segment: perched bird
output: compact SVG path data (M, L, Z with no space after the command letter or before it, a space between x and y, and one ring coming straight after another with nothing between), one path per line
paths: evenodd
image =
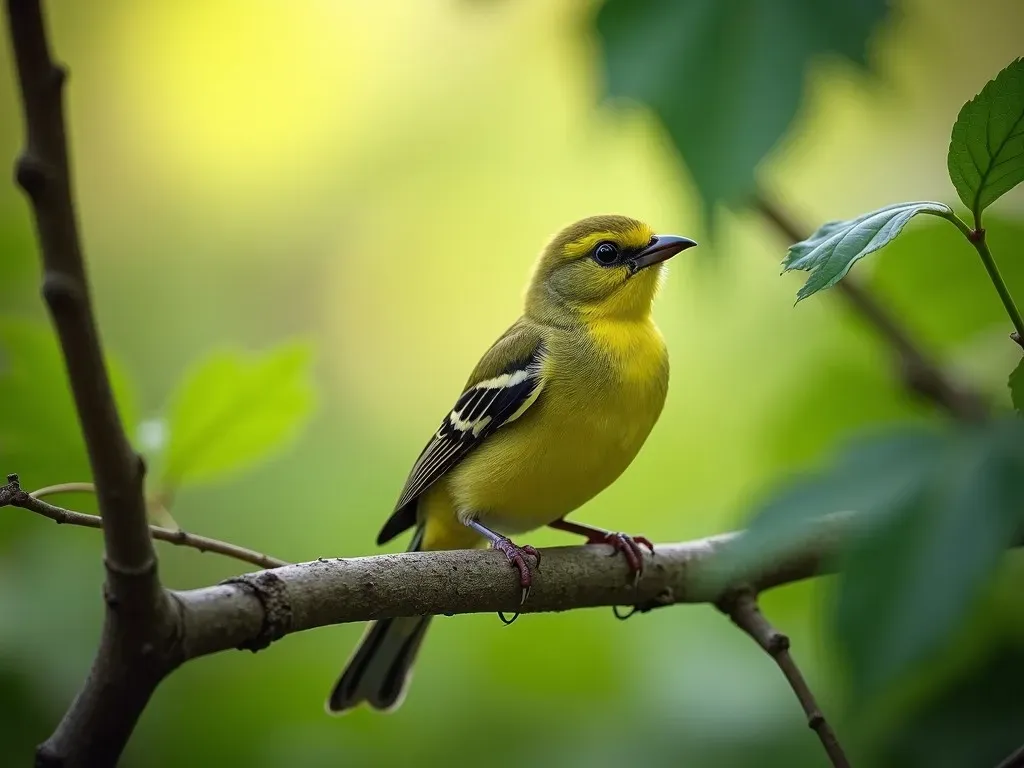
M507 537L546 526L585 536L590 543L605 542L624 555L637 577L643 566L641 545L654 549L647 540L571 522L564 518L618 478L638 453L663 409L669 377L668 350L650 314L666 260L697 243L685 237L655 235L649 226L626 216L606 215L583 219L558 233L539 256L526 296L523 315L484 353L457 400L415 462L393 512L378 535L378 545L414 527L409 552L469 548L488 542L517 569L525 600L532 579L528 558L540 559L533 547L516 545ZM327 712L338 715L365 701L375 709L394 710L404 698L413 664L432 617L387 618L370 624L326 703Z

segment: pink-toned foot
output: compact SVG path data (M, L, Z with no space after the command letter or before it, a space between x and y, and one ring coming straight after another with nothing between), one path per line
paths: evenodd
M608 532L588 537L588 543L595 544L609 544L613 549L613 555L621 552L626 559L631 572L637 581L642 574L644 566L643 561L643 551L641 547L646 547L653 555L654 551L653 544L644 536L631 536L618 532Z
M541 557L539 552L532 546L518 546L506 537L500 537L492 542L492 548L501 552L505 555L509 563L518 570L522 592L521 604L525 602L529 594L532 583L532 573L525 557L532 556L536 562L536 567L539 571Z

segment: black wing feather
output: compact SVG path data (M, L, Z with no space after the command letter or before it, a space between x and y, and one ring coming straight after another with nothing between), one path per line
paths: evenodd
M462 460L470 451L503 425L532 397L539 394L536 389L541 386L540 363L544 351L539 344L528 358L513 363L498 375L486 379L466 389L423 450L414 465L393 513L381 530L377 540L379 546L416 523L416 502L420 495Z

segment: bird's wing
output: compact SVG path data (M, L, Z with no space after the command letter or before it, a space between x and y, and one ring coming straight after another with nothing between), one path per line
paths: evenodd
M520 321L511 327L485 354L472 373L463 392L423 450L412 468L393 513L381 530L377 542L381 544L416 523L416 501L421 494L498 429L520 418L537 400L544 386L541 370L544 353L543 341L537 330Z

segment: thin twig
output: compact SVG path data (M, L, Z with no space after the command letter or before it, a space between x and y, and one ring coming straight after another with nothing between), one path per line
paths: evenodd
M748 590L742 590L721 601L718 606L735 624L758 643L776 662L799 701L807 717L808 726L816 732L833 766L837 768L849 768L850 764L835 734L818 705L810 688L789 651L790 643L789 637L774 628L762 614L753 593Z
M32 511L57 523L97 529L102 529L102 517L66 509L41 500L41 496L69 492L87 492L91 490L91 483L68 483L45 487L30 493L25 492L19 487L17 475L9 475L8 482L10 505ZM288 565L288 562L268 555L223 541L187 532L181 529L171 529L150 524L149 529L152 538L176 545L218 554L238 560L266 569Z
M28 494L34 498L39 499L47 496L68 493L95 493L95 488L94 484L87 482L67 482L43 487Z
M897 359L902 380L909 390L932 401L958 420L971 422L982 421L987 415L988 410L981 396L973 390L958 382L924 351L898 319L876 300L869 290L852 275L848 275L836 285L836 289L888 343ZM759 193L753 200L753 207L791 242L799 242L807 238L806 230L796 224L791 216L763 193Z

